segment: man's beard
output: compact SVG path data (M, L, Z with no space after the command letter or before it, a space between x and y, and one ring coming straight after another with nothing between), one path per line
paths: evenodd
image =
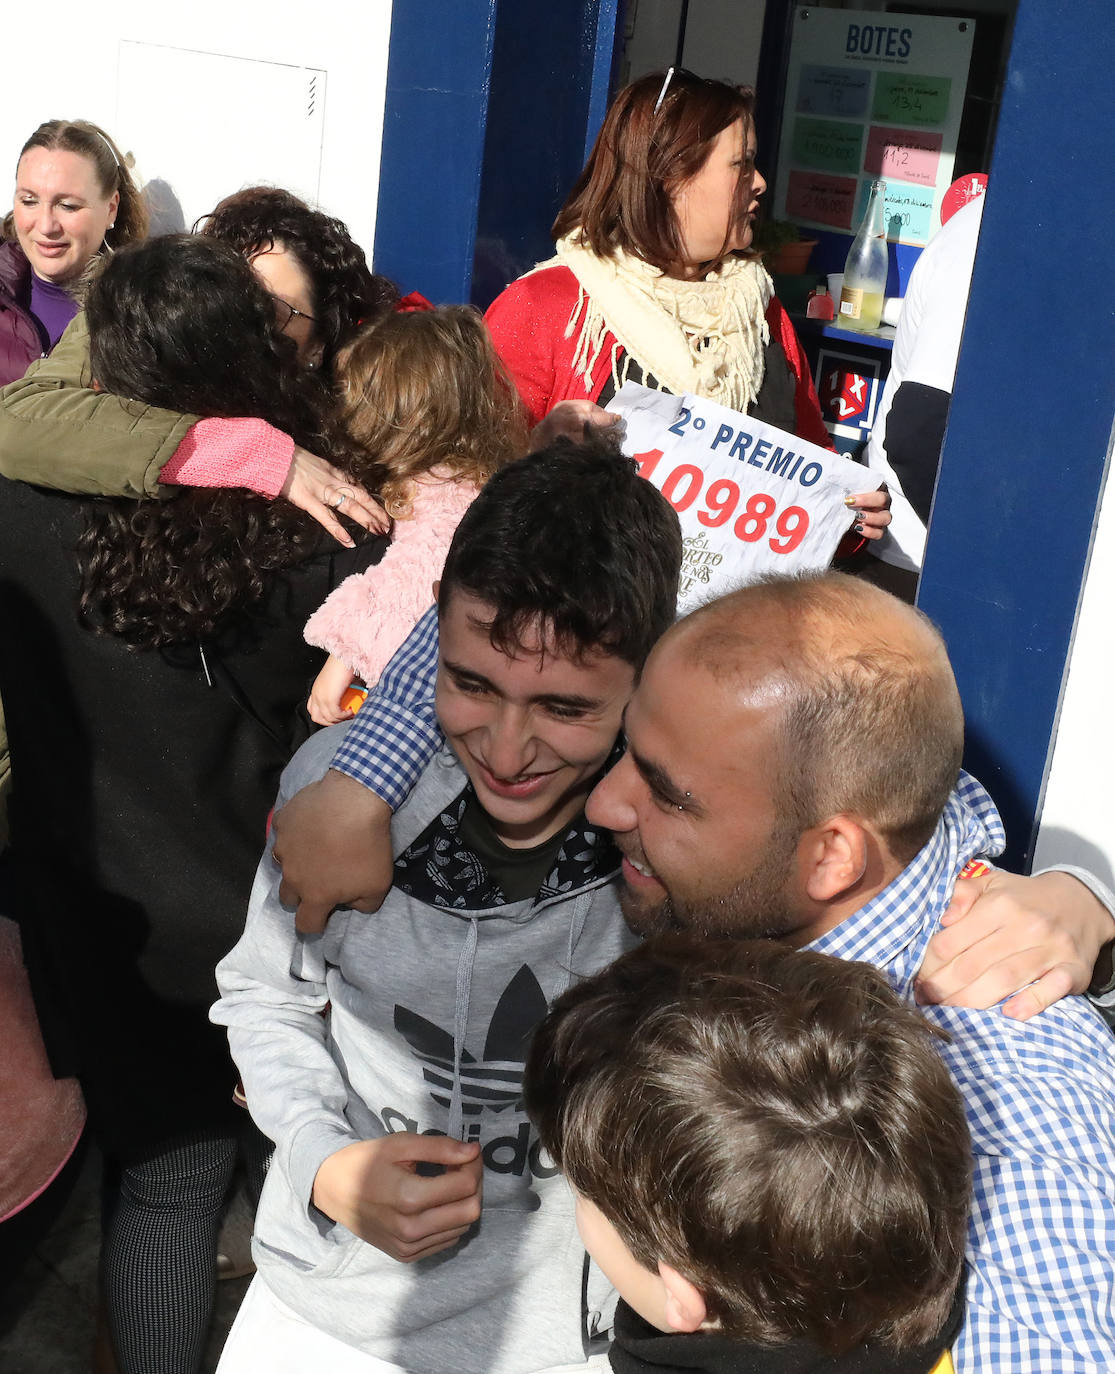
M724 893L688 898L674 891L654 907L640 901L627 887L621 887L620 904L627 926L642 938L687 929L712 938L782 938L801 925L801 914L794 910L790 895L790 875L799 832L794 826L793 831L776 832L771 838L759 863Z

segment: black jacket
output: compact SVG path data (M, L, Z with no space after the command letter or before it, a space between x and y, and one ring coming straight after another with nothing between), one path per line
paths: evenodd
M617 1305L609 1363L616 1374L927 1374L954 1342L963 1322L965 1285L961 1284L941 1338L923 1347L896 1354L875 1345L863 1344L840 1356L830 1356L808 1341L798 1341L778 1347L766 1347L727 1338L714 1331L672 1335L662 1333L646 1322L622 1300Z
M10 856L37 1003L56 1073L79 1072L95 1128L112 1153L221 1120L236 1079L221 1032L209 1025L206 1012L216 995L213 967L238 939L280 771L311 727L301 708L323 655L302 641L304 623L339 579L381 557L384 541L370 540L351 552L323 539L313 559L274 577L266 601L203 647L188 644L169 651L133 651L114 637L94 634L79 624L75 541L84 524L82 499L0 479L0 696L5 702L13 770Z

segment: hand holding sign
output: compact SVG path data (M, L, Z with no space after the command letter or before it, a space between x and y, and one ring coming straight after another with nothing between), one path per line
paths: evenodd
M820 570L828 565L840 539L854 518L844 499L861 493L866 469L847 459L752 418L691 395L672 396L628 382L608 407L628 422L624 450L639 463L641 474L657 485L679 514L685 546L678 613L766 573Z

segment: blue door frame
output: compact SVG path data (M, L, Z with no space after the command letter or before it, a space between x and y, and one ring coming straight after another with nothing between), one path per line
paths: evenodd
M485 306L504 284L550 252L547 229L584 162L608 103L620 0L548 0L545 5L516 0L397 0L393 4L375 247L375 265L407 290L418 289L437 303L474 300ZM474 258L478 237L481 249L474 291Z
M1115 219L1115 187L1109 133L1113 113L1110 54L1115 46L1115 9L1108 0L1081 0L1058 16L1039 0L1020 0L965 328L935 499L919 603L944 631L964 702L968 732L966 763L992 792L1006 823L1012 862L1027 867L1032 857L1070 646L1110 449L1115 408L1115 291L1111 286L1111 227Z

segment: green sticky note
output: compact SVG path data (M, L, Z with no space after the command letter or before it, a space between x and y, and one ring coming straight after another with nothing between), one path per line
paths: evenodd
M930 126L943 124L947 117L951 92L952 78L880 72L877 77L872 117L877 120L892 120L901 124Z
M797 117L793 123L792 158L797 165L831 173L857 174L861 164L863 137L863 125L853 123L804 117Z

